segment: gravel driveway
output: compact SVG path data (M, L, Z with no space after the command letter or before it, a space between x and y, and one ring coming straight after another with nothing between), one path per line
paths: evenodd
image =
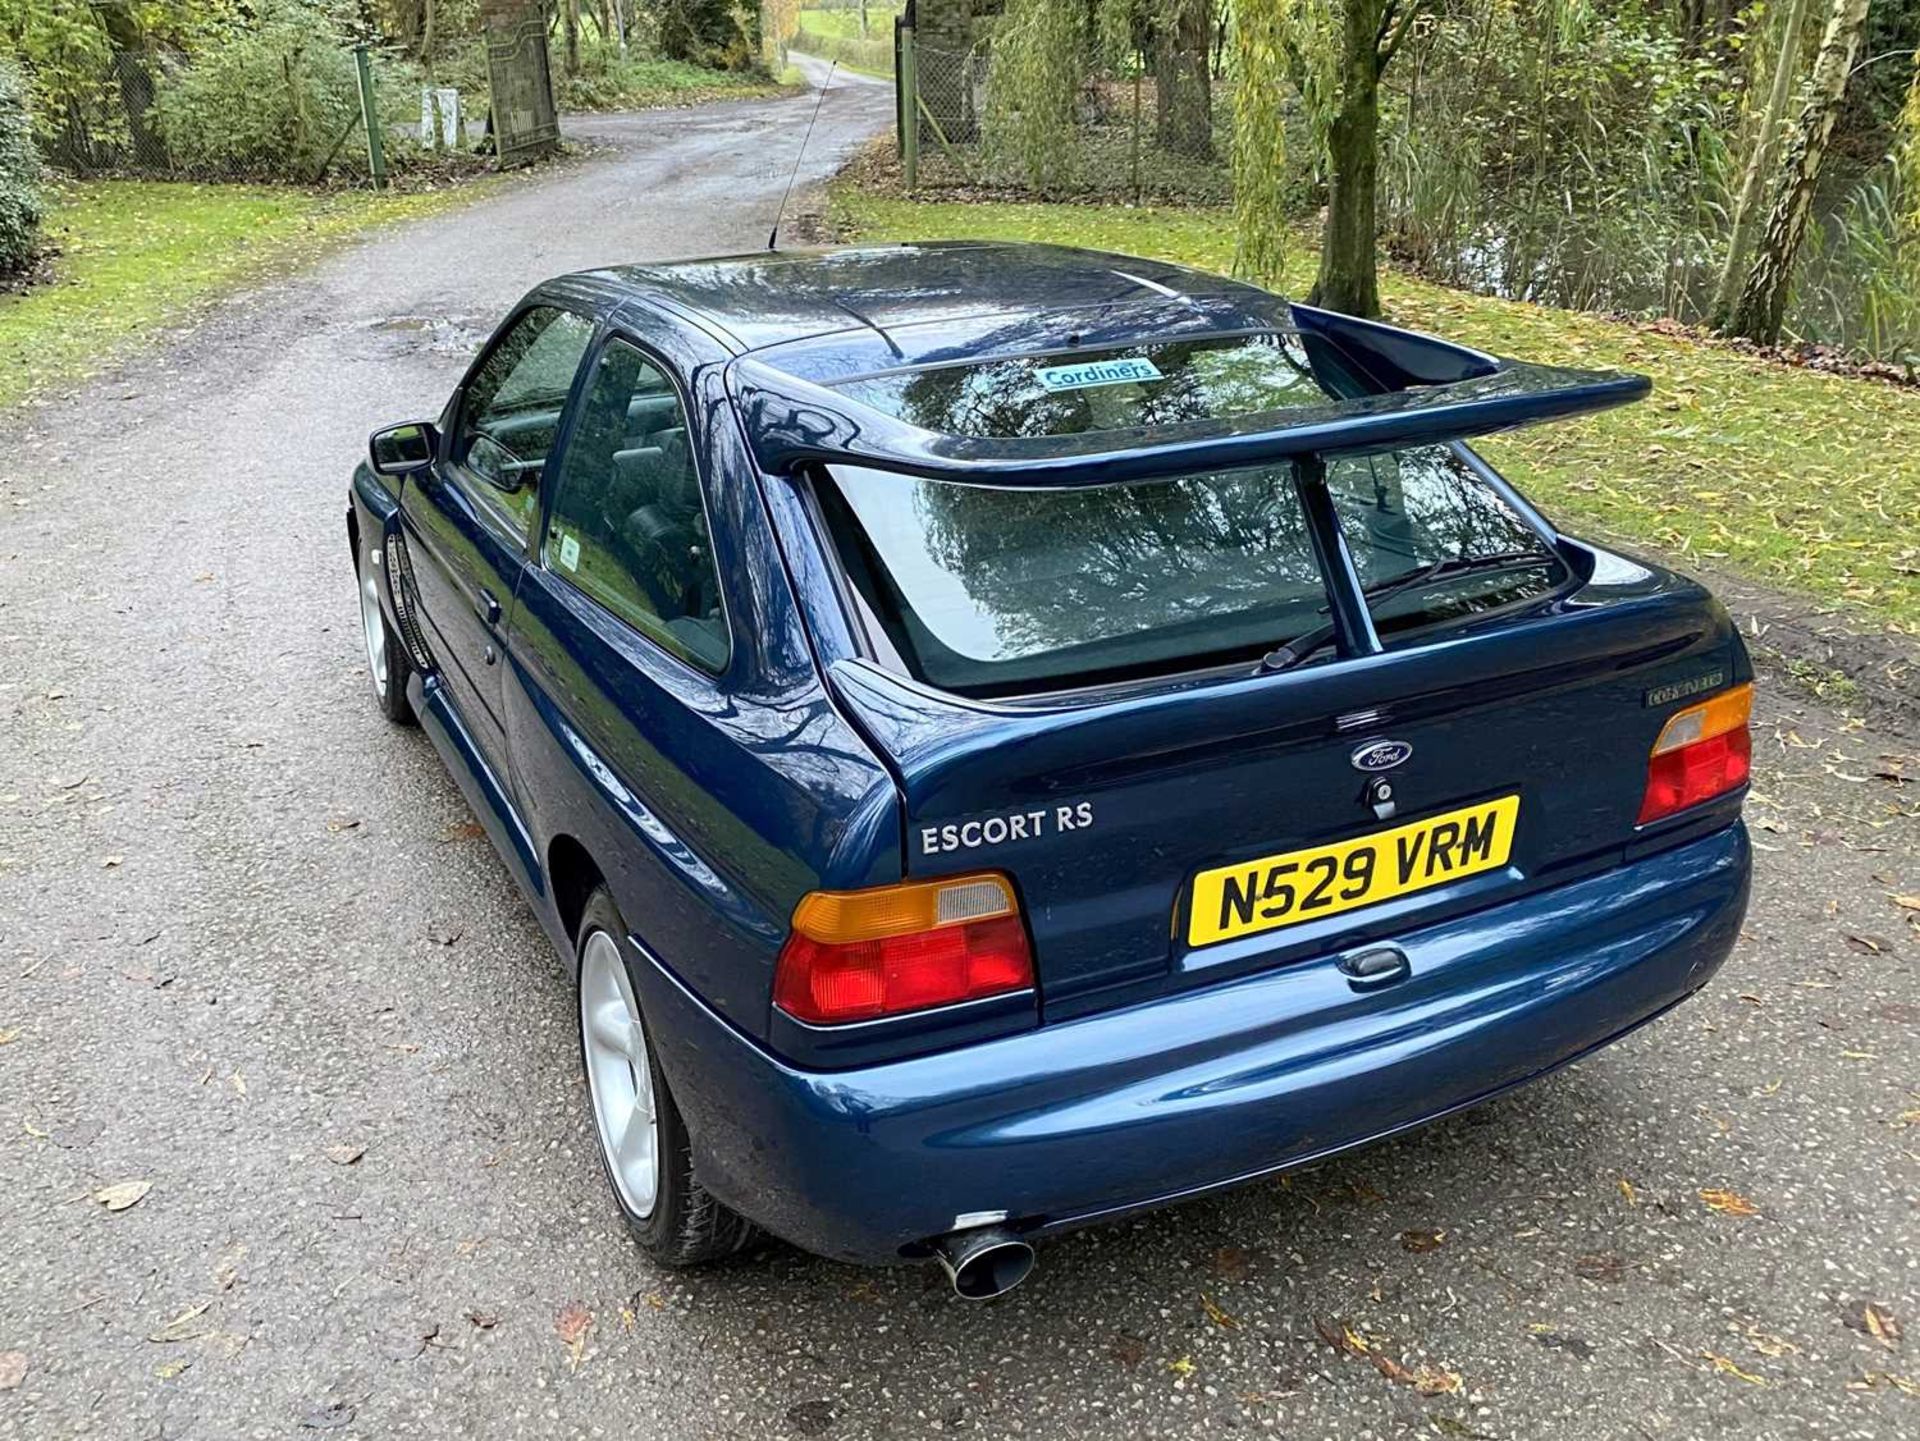
M762 244L810 101L804 97L575 123L595 154L233 300L188 333L75 395L0 420L0 1434L42 1437L511 1436L1147 1437L1255 1432L1304 1437L1920 1436L1920 1275L1915 1216L1920 1010L1920 863L1920 740L1865 730L1770 683L1758 735L1760 878L1745 941L1707 994L1627 1042L1531 1089L1403 1140L1220 1198L1049 1244L1029 1285L989 1307L957 1302L928 1270L854 1271L779 1247L691 1276L654 1271L630 1245L603 1190L579 1079L569 990L530 916L423 738L388 728L367 700L342 518L345 479L373 423L435 411L481 333L532 282L588 263L743 250ZM806 170L816 177L892 115L888 91L856 81L828 97Z

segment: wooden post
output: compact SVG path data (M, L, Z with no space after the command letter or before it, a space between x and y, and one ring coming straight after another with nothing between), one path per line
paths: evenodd
M377 107L368 45L355 46L362 116L366 133L370 170L374 186L378 190L386 188L388 176L384 150L382 130Z
M900 30L899 97L902 116L901 149L906 190L911 195L917 187L919 118L918 109L917 58L914 42L914 27L904 26Z

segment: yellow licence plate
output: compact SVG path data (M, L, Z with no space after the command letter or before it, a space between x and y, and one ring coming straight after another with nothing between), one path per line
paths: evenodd
M1353 910L1506 865L1511 849L1520 797L1511 795L1337 843L1240 862L1200 873L1193 883L1188 938L1191 947L1211 944Z

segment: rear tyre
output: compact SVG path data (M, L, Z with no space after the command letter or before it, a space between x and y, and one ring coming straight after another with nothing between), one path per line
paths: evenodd
M613 1196L641 1248L659 1265L684 1268L732 1255L755 1241L757 1233L751 1224L718 1202L704 1187L695 1167L686 1126L661 1070L641 1009L622 938L628 933L605 887L597 888L586 903L577 941L578 1008L583 1063L596 1141Z
M389 720L400 725L413 725L416 720L407 692L407 682L413 671L403 643L388 621L380 601L376 573L369 554L356 555L356 576L368 670L376 704Z

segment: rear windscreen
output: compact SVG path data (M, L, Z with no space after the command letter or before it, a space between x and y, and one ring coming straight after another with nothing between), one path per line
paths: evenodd
M1327 399L1297 334L1268 332L1254 335L1109 348L1089 346L1047 356L1025 356L910 369L843 382L838 388L867 406L938 434L987 438L1043 437L1232 417L1283 410Z
M1328 599L1290 467L1271 465L1134 484L1060 490L1004 489L913 478L866 467L835 466L819 490L827 524L869 630L877 629L904 669L943 689L970 695L1091 684L1259 656L1325 626ZM1329 490L1383 638L1546 594L1567 578L1560 560L1457 454L1438 446L1329 463ZM1441 562L1493 557L1488 567L1394 588Z

